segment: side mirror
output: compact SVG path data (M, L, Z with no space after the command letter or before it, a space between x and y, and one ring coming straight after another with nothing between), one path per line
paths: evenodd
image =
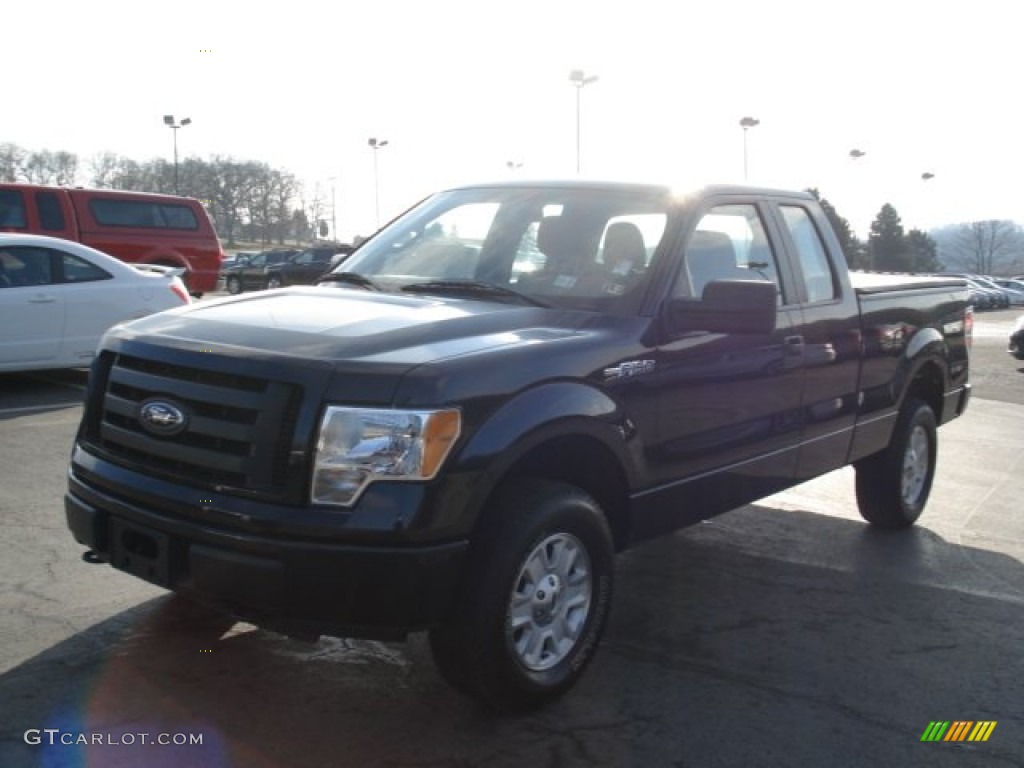
M777 289L773 282L746 280L714 280L706 285L700 300L689 298L671 299L669 306L670 318L673 329L677 331L701 330L719 333L768 334L775 330L776 319Z

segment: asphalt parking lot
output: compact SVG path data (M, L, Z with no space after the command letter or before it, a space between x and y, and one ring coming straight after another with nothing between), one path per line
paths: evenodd
M198 614L160 590L108 568L87 565L63 523L64 476L85 382L82 371L0 376L0 586L0 768L123 766L281 766L630 766L1024 766L1024 526L1018 485L1024 460L1024 364L1005 355L1006 338L1018 311L978 315L972 361L974 400L967 415L940 430L940 464L929 507L916 529L893 535L867 529L855 511L851 470L843 470L631 551L619 558L617 590L606 640L581 685L547 710L522 718L494 718L448 688L434 671L422 636L402 645L326 638L311 645ZM933 721L995 721L991 737L984 743L922 743L922 734ZM202 738L202 744L142 745L145 737ZM65 736L102 741L89 746L60 744Z

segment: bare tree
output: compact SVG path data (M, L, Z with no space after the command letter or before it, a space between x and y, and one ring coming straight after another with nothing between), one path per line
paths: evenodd
M22 175L23 171L23 165L27 156L27 152L18 145L11 143L0 144L0 182L5 182L10 183L17 182Z
M22 174L29 183L44 184L55 184L67 186L75 183L78 167L78 159L76 154L64 151L53 152L46 149L30 153L23 165Z
M1014 222L1006 220L985 220L939 229L934 237L938 245L941 260L950 268L985 275L997 274L1020 263L1024 253L1024 230Z
M277 180L272 192L273 218L273 225L278 244L283 244L288 230L292 222L292 213L291 204L297 192L298 186L297 181L292 174L284 171L274 171L277 175Z
M257 239L264 244L271 242L274 213L274 188L278 181L279 173L272 170L264 164L252 164L248 198L246 204L249 216L250 237Z
M62 186L70 186L76 183L78 172L78 158L77 154L64 151L59 151L52 154L52 165L55 183Z
M303 208L314 238L318 235L320 224L324 219L327 208L326 202L322 194L319 184L317 184L311 197L303 199Z
M89 183L93 186L99 188L109 188L113 186L121 160L116 153L108 152L102 152L95 155L89 161L90 174Z
M27 182L33 184L48 184L52 182L55 174L52 165L49 150L43 150L30 153L22 166L22 174Z
M214 156L208 164L205 180L207 192L203 197L212 201L211 207L219 231L228 244L232 244L246 213L254 181L256 163L242 163L220 156Z

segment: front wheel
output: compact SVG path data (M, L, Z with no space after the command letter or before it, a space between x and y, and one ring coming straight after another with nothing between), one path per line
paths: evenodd
M907 398L900 412L888 447L879 453L864 459L856 464L856 495L860 513L868 522L880 528L895 529L908 527L916 521L922 512L929 496L937 462L937 432L935 415L928 404L916 398Z
M236 295L242 293L242 285L239 277L235 275L229 275L226 279L225 286L228 293L232 295Z
M515 483L498 492L488 523L474 542L458 612L452 624L430 631L431 650L440 672L451 685L502 712L524 712L540 707L574 686L594 653L608 617L613 582L614 560L612 538L604 515L597 503L579 488L561 483L535 480Z

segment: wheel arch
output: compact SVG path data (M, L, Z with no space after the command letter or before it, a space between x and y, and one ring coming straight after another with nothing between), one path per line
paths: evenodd
M944 367L934 359L929 359L924 361L915 369L910 377L901 399L901 404L909 398L918 398L927 403L935 415L937 419L941 424L944 395L948 378Z
M594 499L604 512L611 532L616 551L624 549L629 539L630 522L629 515L629 486L620 461L606 445L591 436L579 434L570 434L552 438L530 450L509 467L493 490L492 494L505 483L526 478L536 478L562 482L578 487Z
M592 497L606 513L617 551L624 548L629 538L629 498L635 472L634 460L632 455L635 430L618 405L608 394L592 386L575 382L556 382L540 386L523 393L504 405L481 426L459 453L452 470L471 472L476 479L466 501L468 530L476 530L487 516L494 494L506 483L526 477L536 477L575 485Z

